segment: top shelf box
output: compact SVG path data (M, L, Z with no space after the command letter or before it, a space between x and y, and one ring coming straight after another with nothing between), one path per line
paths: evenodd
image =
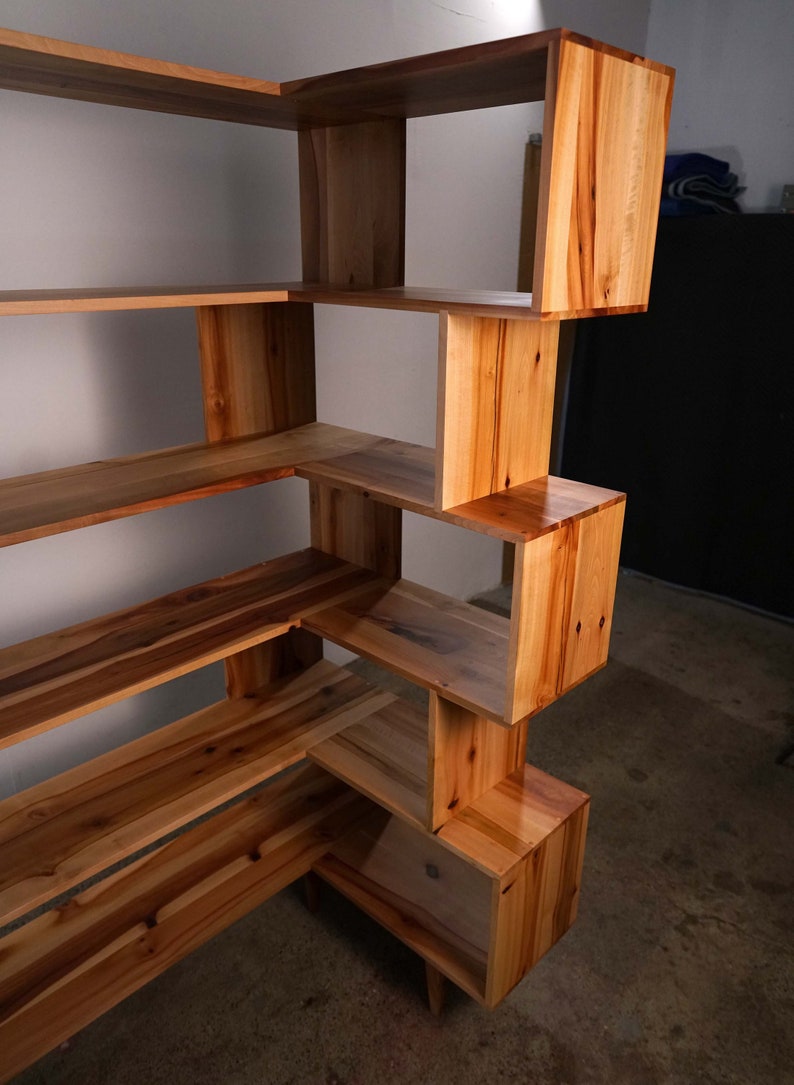
M670 77L672 69L561 28L281 84L122 53L0 28L0 87L107 104L293 130L337 125L390 117L408 118L542 100L546 97L548 59L561 42L570 42Z

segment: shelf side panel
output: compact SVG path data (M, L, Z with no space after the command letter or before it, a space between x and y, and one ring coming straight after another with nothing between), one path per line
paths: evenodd
M405 121L390 119L328 128L307 129L299 133L299 164L303 277L306 281L364 287L400 287L404 281L405 216Z
M379 575L393 580L399 578L401 565L401 508L317 482L310 482L311 545L316 549L372 570Z
M428 735L427 806L427 827L433 832L456 816L474 800L524 763L525 759L527 728L524 724L508 730L431 692Z
M210 442L260 432L276 433L316 421L316 390L313 309L310 303L279 302L271 304L200 307L196 309L206 434ZM236 654L225 661L226 683L229 696L244 696L279 676L308 666L322 658L322 641L303 630L292 630L287 639L281 637Z
M508 693L507 720L518 720L537 712L606 663L612 618L625 501L620 501L531 542L517 545L508 672L513 684Z
M537 243L533 279L533 308L542 313L636 311L647 307L673 83L673 74L569 39L550 43L544 130Z
M532 480L548 474L559 325L555 322L537 323L445 314L440 321L436 491L436 509L443 510Z

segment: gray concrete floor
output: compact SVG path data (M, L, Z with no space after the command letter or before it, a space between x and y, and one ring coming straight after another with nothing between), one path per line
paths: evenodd
M425 1009L421 961L328 889L318 916L306 912L297 885L285 891L129 999L17 1079L20 1085L170 1085L215 1083L273 1085L469 1085L504 1081L540 1085L782 1084L794 1081L794 770L775 761L794 739L790 701L794 674L794 629L776 621L630 575L620 580L611 665L543 713L530 725L529 760L591 793L593 800L580 915L576 925L496 1011L487 1012L451 987L445 1017L436 1021Z

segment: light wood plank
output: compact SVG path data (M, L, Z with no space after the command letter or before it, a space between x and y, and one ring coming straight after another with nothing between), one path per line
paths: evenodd
M281 302L270 305L207 306L196 310L206 436L211 442L260 432L277 433L314 423L316 416L316 396L313 310L310 304ZM228 695L238 697L252 693L262 683L322 659L322 643L303 630L290 632L288 640L277 638L231 656L224 662Z
M197 308L199 344L207 437L211 441L257 433L279 432L314 422L316 418L313 309L309 303L276 303L256 305L209 306Z
M13 544L291 476L299 462L375 445L379 439L318 422L275 434L261 434L214 443L192 444L0 480L0 546Z
M284 633L314 608L324 608L375 579L371 573L312 550L305 550L243 571L180 590L155 600L30 640L0 651L0 748L76 717Z
M540 319L539 314L533 310L531 293L407 286L387 287L373 289L336 283L328 285L308 283L290 285L289 300L304 300L318 303L433 313L445 312L536 321Z
M558 331L557 323L542 324L445 314L440 320L436 490L436 508L446 509L548 474Z
M369 499L359 494L313 482L310 485L310 516L311 544L314 548L370 569L389 579L396 579L400 577L402 541L400 508Z
M327 662L319 662L303 674L289 677L253 696L215 704L1 802L0 807L0 922L1 926L302 759L309 748L388 704L394 698Z
M511 722L534 714L606 663L614 603L624 506L622 500L531 542L517 546L508 670L515 682L508 695L506 715Z
M476 998L483 999L490 928L491 889L494 881L440 844L430 833L386 813L374 816L331 848L328 855L314 865L314 870L404 942Z
M504 721L508 620L402 579L395 584L385 581L362 590L341 603L306 616L303 625L340 645L382 664L392 671L496 722Z
M671 70L644 65L571 39L551 44L544 124L538 238L533 279L533 305L540 313L593 311L614 312L647 307L673 83Z
M342 835L370 813L370 803L316 767L310 766L270 785L266 790L188 831L173 842L3 939L3 969L0 981L0 1079L7 1081L17 1072L246 913L303 874Z
M427 713L417 706L399 699L393 699L391 703L368 716L360 722L344 728L328 738L312 746L308 753L309 758L391 812L415 825L424 826L426 821L427 759Z
M508 730L431 692L429 717L427 765L427 827L434 831L456 816L474 800L525 762L527 730L526 722Z
M521 863L532 855L533 849L576 811L589 803L589 795L526 763L475 800L456 817L443 826L436 835L439 841L500 882L516 871Z
M405 189L405 122L400 119L306 130L299 132L300 195L303 278L310 281L369 287L389 287L401 285L404 279Z
M0 316L23 315L40 315L64 313L193 307L216 305L253 304L288 301L291 283L274 283L270 284L244 284L86 288L72 288L0 291Z

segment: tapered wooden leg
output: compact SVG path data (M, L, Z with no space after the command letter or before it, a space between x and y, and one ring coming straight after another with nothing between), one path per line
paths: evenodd
M315 914L319 911L321 890L321 879L313 871L309 871L304 877L304 889L307 909L310 913Z
M438 1017L442 1015L445 999L445 986L446 980L444 975L428 962L425 962L428 1000L429 1008L432 1015Z

